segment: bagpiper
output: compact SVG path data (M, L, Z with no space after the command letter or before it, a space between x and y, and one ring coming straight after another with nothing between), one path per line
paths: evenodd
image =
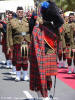
M72 31L69 23L65 23L64 26L64 30L62 34L63 48L66 55L67 62L68 66L68 73L72 73L72 53L73 39L73 32Z
M29 80L28 73L27 69L28 71L28 44L30 41L29 28L29 24L27 20L23 15L24 14L23 7L17 7L17 17L12 19L10 22L9 32L10 36L9 39L10 37L9 43L9 47L12 52L13 52L13 57L12 55L13 60L11 61L13 61L13 65L16 66L16 79L14 80L19 81L21 80L21 67L23 70L23 80Z
M16 74L15 66L12 65L12 58L11 60L12 56L11 58L12 54L12 53L9 46L10 37L10 33L9 29L10 25L10 20L13 19L13 13L14 12L10 11L9 10L8 15L7 27L6 34L6 45L7 43L6 47L7 45L6 50L7 60L7 64L6 68L12 68L12 72L9 73L14 74Z
M0 20L0 26L1 38L2 36L1 41L2 47L2 51L5 55L5 58L7 58L6 53L6 32L7 22L4 20ZM1 62L5 64L6 62L7 61L3 61Z
M5 39L6 41L6 47L5 45L6 49L6 62L7 60L6 64L7 62L6 68L12 68L12 64L11 55L10 54L12 53L8 52L8 47L9 49L8 44L8 39L11 39L9 38L8 37L8 29L10 20L13 18L13 13L14 12L10 11L8 13L8 20L5 22L7 22L6 35Z
M71 29L72 35L73 33L73 40L72 53L72 61L73 61L72 65L73 71L71 72L75 73L75 18L74 13L70 13L69 18L69 22Z
M32 38L30 48L30 57L29 55L30 63L30 89L37 92L38 96L38 100L50 100L50 96L48 92L52 87L52 81L51 76L53 75L57 75L57 62L56 58L57 48L57 38L59 37L58 32L59 27L63 24L63 20L60 15L59 12L58 8L55 4L54 2L50 1L44 1L41 5L41 15L39 19L40 21L36 21L37 23L34 27L32 33ZM39 22L41 21L41 23Z

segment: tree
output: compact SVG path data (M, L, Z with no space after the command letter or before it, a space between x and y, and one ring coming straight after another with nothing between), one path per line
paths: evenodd
M58 7L62 8L64 11L69 10L74 10L75 8L75 0L55 0L56 3Z
M75 0L64 0L63 5L64 10L74 10L75 8Z
M75 8L75 0L54 0L52 1L56 1L55 2L57 6L65 11L68 10L74 10ZM42 2L43 1L48 1L46 0L34 0L35 2L38 1Z

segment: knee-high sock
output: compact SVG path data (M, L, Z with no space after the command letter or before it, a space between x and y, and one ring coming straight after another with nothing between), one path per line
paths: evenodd
M63 53L63 59L65 62L66 58L66 53Z
M29 81L28 72L28 71L23 71L23 80L27 81L28 79Z
M63 60L63 65L64 69L66 67L68 67L67 60L67 58L64 62Z
M62 51L60 54L60 51L58 55L59 61L63 60L62 59Z
M16 79L19 80L20 80L21 72L22 71L16 71Z
M74 74L75 72L75 56L73 60L73 66L74 64L73 69Z
M58 56L59 60L59 62L58 67L61 68L62 66L62 52L59 52Z
M68 68L70 72L71 70L72 58L68 58L67 60L68 64Z
M42 99L42 96L40 91L37 91L37 98L38 100Z

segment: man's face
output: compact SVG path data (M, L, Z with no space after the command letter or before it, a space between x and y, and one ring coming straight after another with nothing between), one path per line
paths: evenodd
M60 14L62 18L64 18L64 14Z
M23 10L17 10L17 16L21 18L22 16L23 18Z
M12 19L13 15L12 17L12 14L8 14L8 18L9 20Z
M74 16L72 15L70 15L69 18L70 21L73 21L74 20Z
M75 20L75 14L74 16L74 22Z

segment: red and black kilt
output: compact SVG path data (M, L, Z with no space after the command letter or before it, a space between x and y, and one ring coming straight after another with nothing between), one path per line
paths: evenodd
M42 94L45 98L47 95L47 80L43 80L47 78L47 76L56 75L57 75L57 68L56 55L55 53L51 54L48 54L44 56L44 60L43 65L44 68L42 70L41 64L40 65L40 69L39 67L36 61L37 61L35 55L33 51L32 54L34 59L32 59L30 66L30 88L31 90L40 91L41 89L41 93L44 93ZM39 62L38 60L38 64L39 63L43 63L41 61ZM41 78L43 81L44 82L41 82ZM43 87L44 85L44 89L40 87ZM46 73L45 75L43 74ZM40 60L40 57L39 58Z
M31 53L33 55L31 56L30 57L30 89L34 91L40 91L43 97L47 97L48 96L47 93L47 82L45 72L46 74L45 66L45 62L43 63L43 67L45 68L42 68L41 64L42 64L41 60L40 63L38 60L38 62L37 64L37 59L35 55L34 51L33 49ZM41 58L39 55L39 59ZM38 64L39 63L40 66L38 66ZM33 48L33 47L32 46L32 48ZM30 47L30 49L31 49L31 48Z
M70 51L70 46L67 46L66 49L66 57L68 60Z
M42 96L44 97L48 97L48 96L47 89L48 91L47 85L47 81L48 77L47 76L56 75L57 73L57 66L56 59L56 55L55 53L46 55L45 52L45 46L44 35L41 30L40 28L35 26L32 33L32 40L30 45L30 49L28 50L30 50L29 54L30 66L30 89L36 91L40 91Z
M2 40L2 53L3 51L6 57L7 48L6 39L3 35Z
M59 61L62 60L62 55L63 57L62 51L60 48L58 54Z
M11 60L11 53L7 54L7 44L5 36L3 36L2 41L2 52L4 52L5 56L5 57L7 60Z
M72 62L71 52L70 49L71 51L70 46L67 46L66 49L66 55L68 66L71 66Z
M12 57L12 53L10 51L9 54L6 54L6 59L8 60L12 60L11 55Z
M21 44L15 44L13 47L13 60L12 58L13 65L24 64L22 65L27 64L28 64L28 58L24 57L22 57L21 52ZM27 67L28 67L28 66L27 65Z
M46 58L45 62L46 60L46 75L48 76L52 75L56 75L57 73L57 68L56 55L55 53L50 53L52 54L47 54L45 60Z

